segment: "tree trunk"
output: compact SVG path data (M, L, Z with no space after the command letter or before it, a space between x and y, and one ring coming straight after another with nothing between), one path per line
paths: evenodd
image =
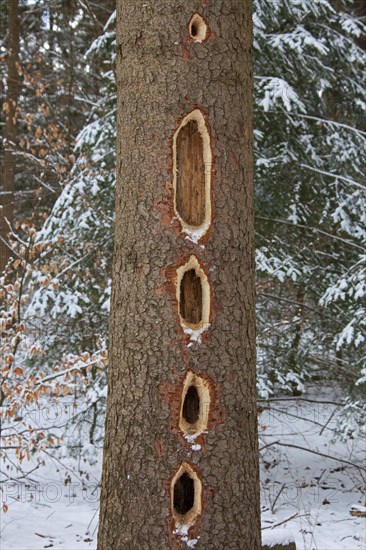
M3 109L5 113L5 140L3 158L2 181L0 195L0 204L2 208L0 212L0 272L3 271L10 254L10 249L7 245L7 237L9 230L8 221L11 225L13 221L16 160L14 151L17 133L16 113L17 103L20 91L20 78L17 66L19 62L19 50L20 28L18 4L18 0L8 0L8 42L7 63L8 69L7 88L7 97Z
M117 31L118 137L116 223L110 343L109 383L98 550L193 548L258 550L260 546L260 521L255 374L255 326L252 131L252 47L251 4L249 0L184 1L180 0L160 1L125 0L118 3Z
M362 19L364 23L366 20L366 0L355 0L355 8L354 10L356 17ZM357 42L362 49L366 50L366 38L363 34L357 41Z

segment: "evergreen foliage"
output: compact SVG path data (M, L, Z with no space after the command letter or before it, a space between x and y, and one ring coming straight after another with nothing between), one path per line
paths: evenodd
M366 198L365 179L366 143L365 122L366 92L365 88L366 58L357 41L365 32L365 25L349 12L335 10L329 1L269 2L258 0L255 4L256 94L256 121L255 125L257 168L256 184L257 200L257 260L259 295L259 365L264 377L300 389L304 378L316 376L338 378L345 384L350 395L359 387L363 366L365 335L365 214ZM350 8L350 3L343 3L343 9Z

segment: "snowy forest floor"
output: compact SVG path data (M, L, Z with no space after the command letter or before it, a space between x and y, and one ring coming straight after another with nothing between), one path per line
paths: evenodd
M334 430L337 424L337 407L328 403L284 400L271 402L269 410L265 402L259 417L260 446L261 450L262 529L263 543L273 545L277 542L295 540L298 550L347 550L364 549L366 544L366 518L350 514L352 509L364 512L366 441L351 440L344 442L334 440ZM55 459L45 454L44 463L25 479L14 481L9 479L2 484L2 498L6 511L1 513L1 550L21 550L51 548L69 550L96 549L98 518L99 481L101 472L101 454L93 466L72 458ZM315 391L317 401L329 401L329 393ZM7 468L4 475L14 478L19 476L15 469ZM29 472L37 466L31 462L23 463L23 469ZM319 453L315 454L305 449L310 449Z

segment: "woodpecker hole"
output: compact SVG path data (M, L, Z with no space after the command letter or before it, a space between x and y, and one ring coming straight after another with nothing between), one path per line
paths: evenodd
M206 430L209 416L210 400L210 393L207 381L192 371L189 370L183 384L179 426L186 436L197 436Z
M196 237L200 238L207 230L210 224L211 214L211 198L210 194L212 157L210 143L210 138L204 118L200 110L196 109L184 118L174 136L173 143L173 172L174 202L175 212L183 228L188 234L194 232Z
M189 33L192 40L196 42L201 42L207 39L208 35L208 30L209 32L208 26L204 19L197 13L192 16L192 17L189 23Z
M176 203L177 209L183 219L190 225L196 227L200 226L204 222L205 216L205 171L203 155L203 142L202 137L198 129L198 123L194 120L190 120L180 131L177 137L177 188Z
M183 473L177 480L174 486L174 509L179 515L184 515L192 509L194 502L194 481L187 473Z
M183 319L189 324L199 324L202 319L202 287L201 278L196 273L195 269L190 270L185 272L181 281L180 294L180 313Z
M193 524L196 518L201 512L202 484L196 473L190 465L186 463L183 463L174 477L171 484L172 513L176 523L188 525Z
M193 330L204 327L209 321L210 303L210 293L208 280L203 270L200 266L195 256L191 256L189 262L177 270L178 275L177 282L177 296L179 307L179 313L182 325Z
M198 392L196 386L190 386L187 391L184 401L182 414L185 421L189 424L195 424L199 417L200 400Z

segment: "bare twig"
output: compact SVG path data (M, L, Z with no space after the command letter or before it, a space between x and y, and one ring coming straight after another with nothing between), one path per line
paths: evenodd
M108 237L104 239L95 246L83 256L70 264L58 274L58 278L60 278L67 272L83 261L91 255L96 251L100 249L102 245L104 245L109 240L113 238L113 235L109 235Z
M257 219L265 221L269 221L286 225L288 225L295 229L296 228L304 229L310 232L317 233L341 242L358 249L364 251L363 247L353 242L333 234L324 231L318 228L301 224L291 222L287 220L276 218L272 218L261 216L256 216L256 220Z
M320 311L304 303L297 302L289 299L282 296L278 296L258 291L257 294L258 296L262 296L281 301L295 305L299 306L302 308L312 311L317 314L330 319L343 326L342 322L329 315L328 315L322 311Z
M2 236L0 236L0 240L10 251L13 254L19 259L22 261L23 261L23 259L10 245Z
M259 448L259 452L260 452L265 449L269 447L273 446L280 443L278 440L273 442L272 442L265 445Z
M328 401L314 400L315 399L304 398L300 396L296 397L285 397L267 398L263 398L257 399L257 402L269 402L284 401L288 401L292 402L301 401L318 404L322 404L333 405L338 407L342 407L346 404L341 402Z
M294 514L282 521L267 527L263 527L262 530L269 529L273 529L295 518L299 516L298 512L295 512ZM306 514L304 515L309 515L307 514ZM304 517L302 516L301 516L299 517Z
M279 497L286 486L286 483L283 483L279 491L276 496L272 505L271 506L271 511L273 515L274 513L275 505Z
M350 178L345 177L343 176L319 169L320 168L315 168L309 165L303 164L299 164L299 166L317 173L319 173L323 175L330 176L330 177L344 181L364 190L366 189L366 187L358 182Z
M334 410L329 417L326 423L322 428L319 434L320 435L322 435L324 431L327 427L330 422L334 416L336 412L336 409L334 409Z
M359 134L361 138L366 138L366 132L354 127L350 126L350 125L333 120L314 116L306 115L302 113L289 112L282 110L269 110L268 112L279 114L285 114L290 117L293 116L304 119L313 120L322 124L338 127L342 127L355 133Z
M327 428L328 422L329 424L329 419L325 425L312 419L303 417L296 414L294 414L282 409L278 409L274 407L268 407L268 410L277 412L286 416L286 415L301 420L306 421L319 426L323 429L322 430L323 432L326 428L331 431L335 431L331 429L333 428ZM334 414L335 410L334 412L333 410L333 416Z
M311 453L322 457L331 459L335 461L350 465L362 471L366 472L366 468L360 465L350 461L337 457L322 453L313 449L308 448L288 443L283 443L279 441L275 441L260 448L259 451L274 445L277 445L285 447L293 448Z
M37 382L36 386L38 386L44 384L44 383L64 375L74 371L81 370L82 370L92 365L97 364L100 360L99 358L95 360L90 362L83 365L74 366L68 369L55 373L51 375L47 376L38 382Z

